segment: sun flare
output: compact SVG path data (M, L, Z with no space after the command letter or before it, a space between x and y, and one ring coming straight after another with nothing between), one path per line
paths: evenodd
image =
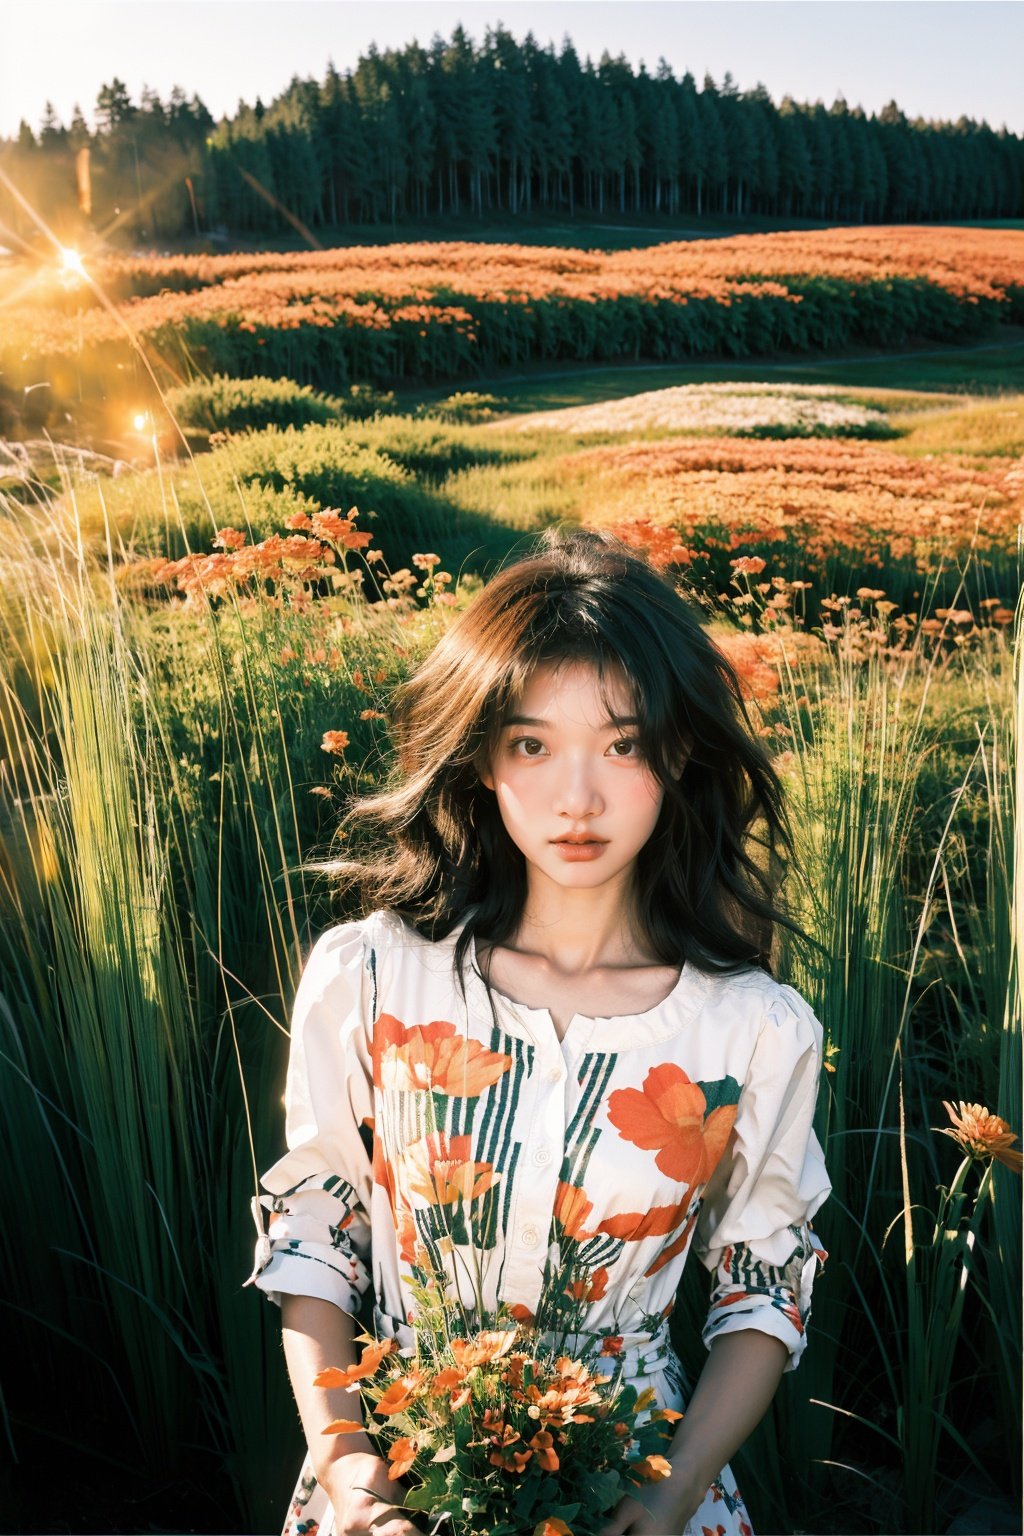
M86 276L82 257L79 251L73 248L62 247L60 251L60 262L62 271L68 274L72 274L81 278Z

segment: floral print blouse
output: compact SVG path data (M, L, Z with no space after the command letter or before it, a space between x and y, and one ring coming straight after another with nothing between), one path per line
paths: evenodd
M810 1222L832 1190L813 1120L822 1062L823 1028L802 995L757 968L722 978L686 963L670 996L645 1012L604 1018L574 1014L560 1042L548 1009L525 1006L493 991L496 1024L473 946L468 950L465 1003L454 974L452 950L462 925L432 944L388 909L326 930L309 955L295 998L285 1096L285 1154L263 1174L253 1283L279 1306L282 1293L316 1296L354 1313L372 1286L376 1331L408 1343L411 1300L406 1285L417 1244L473 1303L466 1275L475 1273L488 1308L502 1298L526 1314L545 1315L566 1285L585 1305L585 1333L592 1352L623 1357L625 1374L655 1387L662 1405L684 1407L683 1383L667 1339L667 1321L691 1247L713 1278L703 1342L746 1328L768 1333L785 1343L792 1371L806 1346L813 1280L826 1255Z

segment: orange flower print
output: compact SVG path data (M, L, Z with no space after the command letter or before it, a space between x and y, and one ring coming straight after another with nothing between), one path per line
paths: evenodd
M483 1194L503 1177L490 1163L472 1161L472 1138L468 1135L449 1136L441 1132L435 1132L409 1145L405 1150L403 1160L406 1189L432 1205L453 1205L460 1201L469 1203Z
M575 1240L584 1241L595 1234L591 1231L584 1230L584 1224L593 1208L583 1189L559 1181L556 1192L554 1215L561 1227L564 1235Z
M668 1206L656 1206L644 1213L629 1212L610 1216L600 1223L597 1230L609 1236L627 1241L639 1241L651 1236L665 1236L677 1226L685 1215L686 1201Z
M642 1091L631 1088L617 1090L608 1097L608 1117L621 1136L642 1149L656 1151L655 1165L668 1177L693 1187L708 1180L722 1154L737 1113L737 1105L719 1105L705 1119L706 1099L703 1090L672 1062L653 1067L648 1073Z
M570 1281L565 1288L565 1293L574 1300L592 1303L603 1298L606 1293L609 1275L607 1269L603 1266L594 1270L593 1274L588 1278Z
M686 1248L699 1214L699 1206L692 1214L681 1233L672 1243L665 1247L645 1272L645 1278L649 1278L655 1274Z
M375 1020L373 1035L374 1081L376 1087L408 1092L429 1090L454 1096L473 1098L498 1081L512 1066L512 1058L506 1054L489 1051L478 1041L459 1035L453 1022L438 1020L422 1026L405 1027L399 1019L385 1013Z

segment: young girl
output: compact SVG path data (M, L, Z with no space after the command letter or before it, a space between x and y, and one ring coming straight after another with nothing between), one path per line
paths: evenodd
M780 844L792 851L778 779L750 724L734 672L670 582L615 537L578 530L543 534L534 552L492 578L396 694L394 780L350 809L345 823L377 827L380 853L342 870L359 882L366 916L332 926L312 949L295 998L286 1094L286 1154L261 1177L270 1221L251 1280L281 1307L285 1355L309 1450L284 1527L285 1536L412 1536L386 1465L366 1435L322 1435L330 1419L353 1416L353 1393L310 1385L319 1370L356 1361L354 1315L371 1287L375 1332L410 1343L409 1257L431 1207L445 1202L471 1220L488 1308L501 1299L537 1315L567 1253L584 1277L595 1354L615 1355L634 1384L654 1387L660 1405L684 1411L668 1453L672 1475L617 1506L602 1536L753 1535L750 1518L728 1464L805 1348L814 1272L826 1256L809 1223L832 1188L812 1123L822 1061L822 1027L802 995L769 973L773 924L800 930L773 905ZM668 1340L668 1318L691 1247L714 1279L703 1339L709 1354L692 1392ZM426 1123L429 1105L446 1104L445 1124Z

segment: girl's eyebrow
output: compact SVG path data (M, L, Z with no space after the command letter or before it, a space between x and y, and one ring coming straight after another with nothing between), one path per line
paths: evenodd
M546 727L550 726L550 722L541 718L521 715L511 715L505 719L504 726L526 725ZM612 726L634 725L639 724L639 718L633 715L613 715L608 717L602 728L606 729Z

